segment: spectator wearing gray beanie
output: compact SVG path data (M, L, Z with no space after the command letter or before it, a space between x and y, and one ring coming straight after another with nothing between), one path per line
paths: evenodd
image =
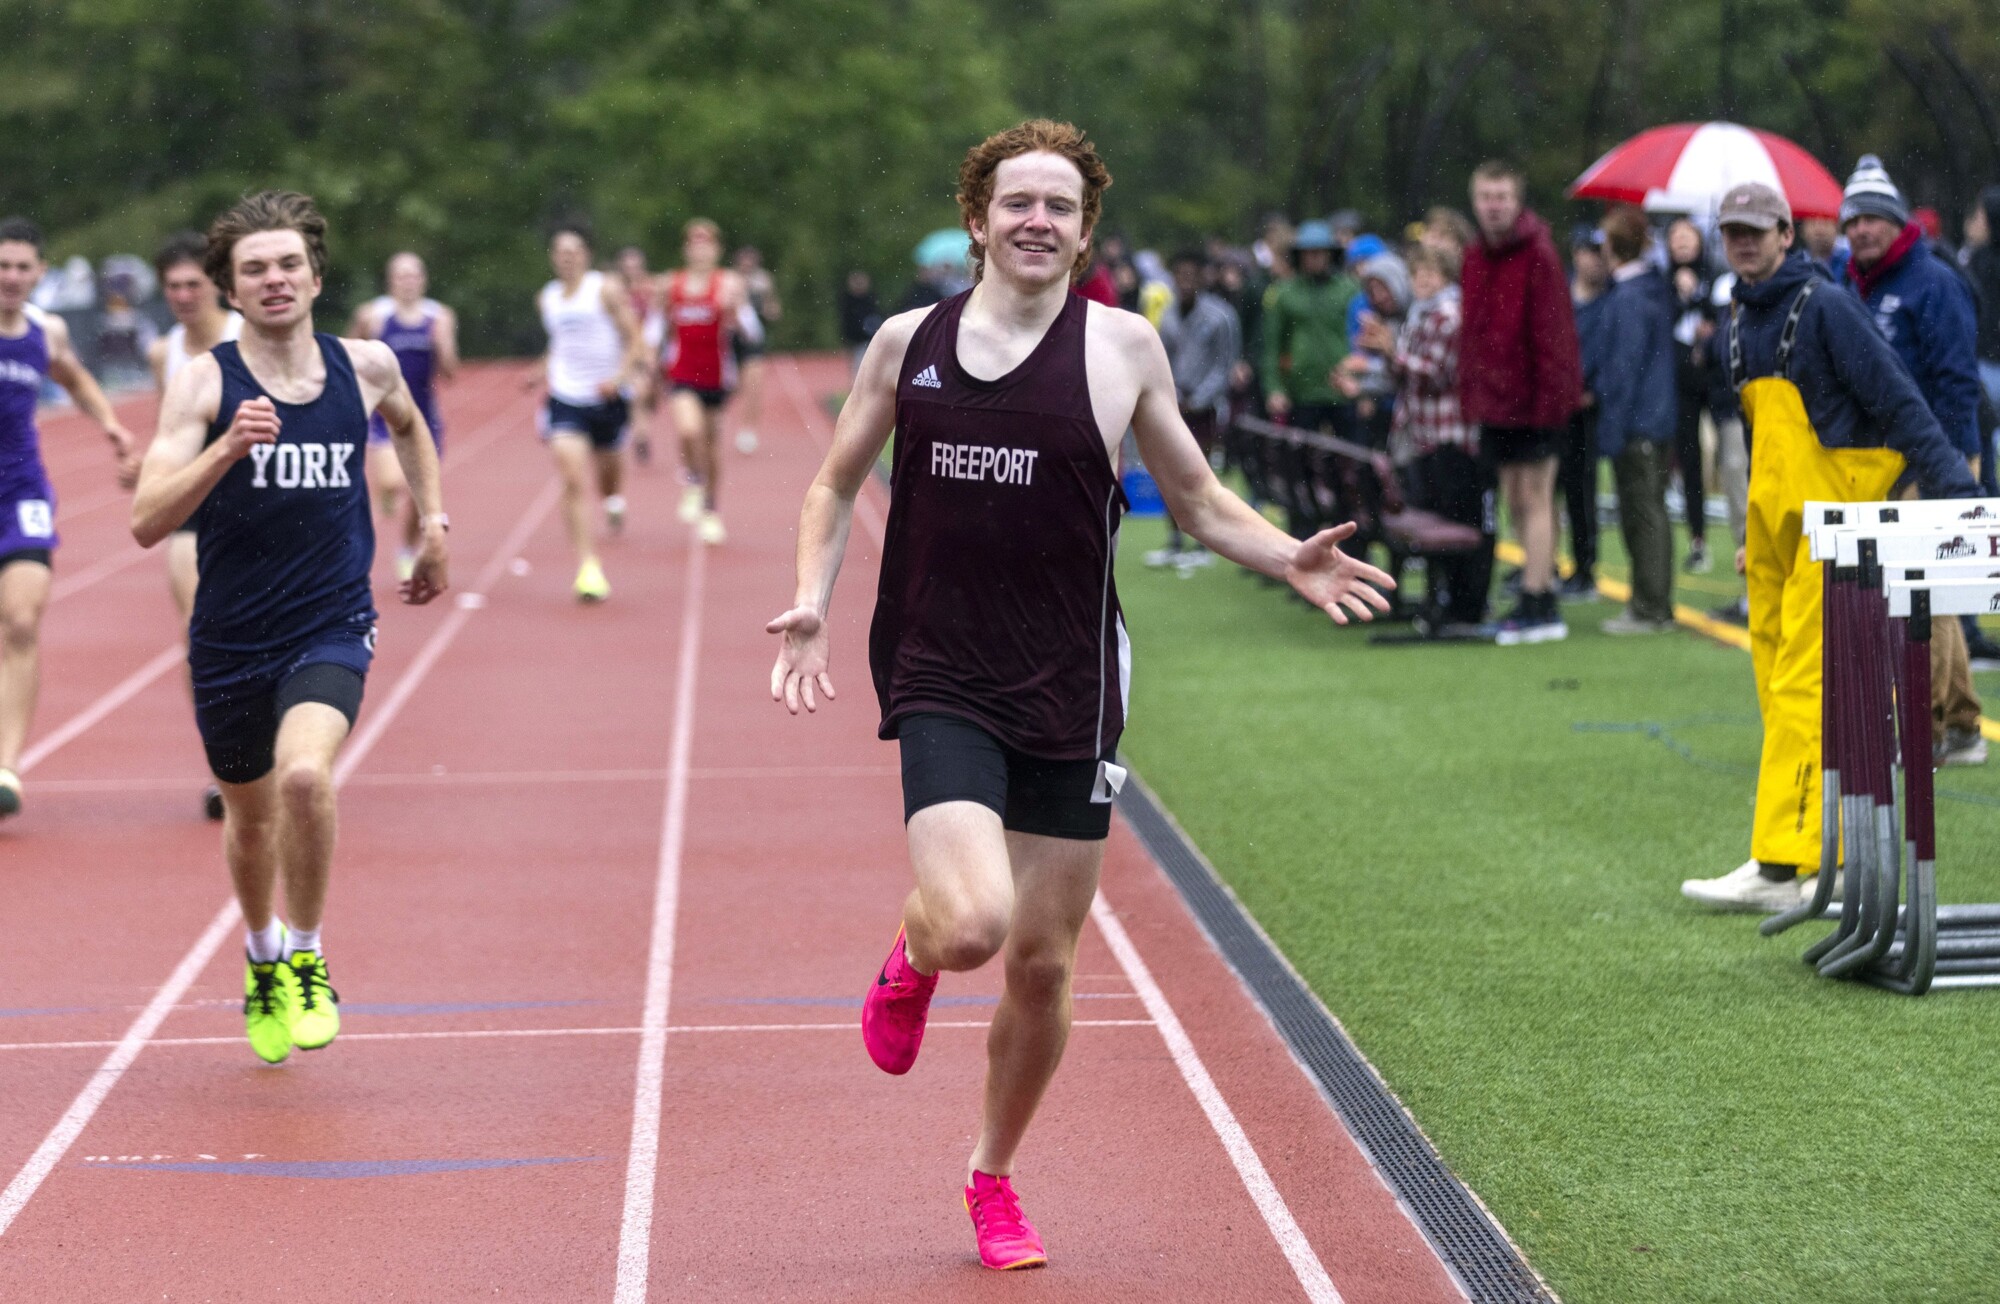
M1854 253L1847 269L1849 287L1864 300L1876 325L1904 365L1937 422L1977 476L1983 447L1978 418L1982 389L1976 358L1977 320L1972 288L1956 266L1938 254L1910 219L1907 203L1876 156L1864 155L1847 183L1840 220ZM1934 622L1932 652L1934 760L1940 764L1981 764L1988 748L1979 729L1983 706L1971 677L1968 648L1959 621Z
M1910 212L1907 202L1877 156L1867 153L1861 157L1846 184L1839 219L1843 231L1855 218L1866 215L1879 217L1902 229L1910 220Z

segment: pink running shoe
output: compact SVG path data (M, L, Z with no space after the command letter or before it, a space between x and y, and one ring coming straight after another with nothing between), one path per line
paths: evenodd
M996 1177L974 1170L971 1185L964 1192L965 1202L976 1232L981 1263L989 1269L1006 1270L1046 1266L1047 1258L1040 1235L1022 1212L1019 1201L1007 1176Z
M936 974L925 976L912 969L907 959L905 931L900 927L891 952L864 1001L861 1020L864 1045L876 1066L895 1076L907 1073L916 1061L924 1033L930 1003L939 978Z

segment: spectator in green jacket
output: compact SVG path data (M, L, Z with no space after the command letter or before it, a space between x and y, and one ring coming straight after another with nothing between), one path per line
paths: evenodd
M1293 246L1298 275L1273 284L1266 297L1262 326L1262 366L1268 412L1275 421L1299 427L1345 433L1350 423L1351 404L1336 386L1333 373L1348 353L1348 320L1351 301L1360 292L1356 281L1335 272L1333 264L1334 237L1326 222L1310 221L1300 225Z

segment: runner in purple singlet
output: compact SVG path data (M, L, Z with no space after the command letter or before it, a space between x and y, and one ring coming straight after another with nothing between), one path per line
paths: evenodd
M894 429L893 490L869 652L885 737L900 740L908 846L917 886L902 906L902 928L863 1005L863 1041L879 1068L901 1074L914 1064L939 970L969 971L1004 953L1006 988L989 1034L984 1113L964 1192L984 1263L991 1268L1036 1267L1047 1257L1010 1186L1017 1150L1066 1045L1075 949L1097 885L1113 800L1125 776L1114 757L1124 722L1130 658L1111 573L1123 500L1114 459L1128 425L1177 522L1217 554L1290 584L1339 623L1385 609L1390 577L1338 550L1352 523L1295 541L1221 486L1181 417L1166 353L1147 319L1073 296L1110 177L1089 142L1072 125L1034 120L987 139L966 156L957 197L972 240L975 288L938 305L893 317L872 340L800 519L795 602L767 628L783 637L771 689L793 714L833 697L826 618L857 495Z
M386 294L364 305L355 313L349 336L385 342L395 355L416 404L428 424L437 453L442 458L445 429L437 403L437 384L452 379L459 365L456 313L427 296L427 270L420 255L405 251L392 256L385 268ZM379 413L370 417L366 469L380 516L399 522L401 535L396 562L398 581L409 579L421 541L417 506L408 491L388 429Z
M21 811L22 789L17 767L39 692L39 625L50 594L52 553L57 545L54 495L40 456L36 409L43 379L51 379L66 389L78 406L103 428L112 445L119 483L129 488L137 478L138 462L132 438L118 420L106 396L75 355L64 319L32 307L30 296L46 270L40 229L23 218L0 219L0 819Z

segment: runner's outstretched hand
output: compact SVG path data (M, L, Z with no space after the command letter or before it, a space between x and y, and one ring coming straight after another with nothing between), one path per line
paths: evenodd
M1319 532L1299 545L1285 579L1300 593L1339 624L1348 624L1348 612L1363 620L1372 620L1376 611L1388 612L1390 605L1382 590L1396 588L1395 579L1377 568L1342 552L1336 544L1352 536L1357 528L1352 521Z
M415 559L410 578L399 583L399 592L402 602L411 605L425 605L448 589L448 561L445 546L440 538L426 537Z
M784 637L771 675L771 694L774 701L782 701L790 713L797 715L802 702L808 713L816 711L815 685L828 701L835 700L836 694L828 672L830 644L824 621L818 612L809 607L797 607L767 623L767 632Z

